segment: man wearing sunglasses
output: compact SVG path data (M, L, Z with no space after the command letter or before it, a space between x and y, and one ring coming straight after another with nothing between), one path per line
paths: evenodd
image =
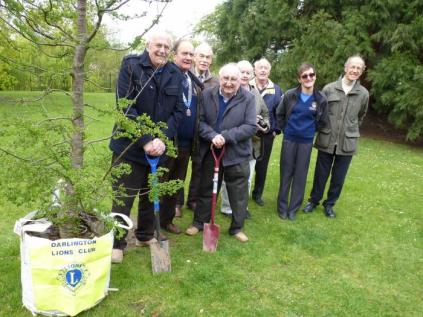
M276 116L280 127L283 132L284 136L282 144L280 162L280 182L277 207L280 218L284 219L295 220L297 210L300 208L303 201L314 136L316 131L319 131L327 125L327 101L325 95L314 87L316 79L315 67L307 63L302 63L297 70L297 78L299 86L288 91L284 95L276 111Z
M318 155L316 163L313 185L309 200L304 209L304 213L312 212L322 199L327 180L331 173L331 178L327 198L323 203L326 217L335 218L335 213L333 207L340 196L347 172L353 156L356 152L359 135L359 127L366 113L368 106L369 94L367 90L360 84L359 79L365 69L365 62L360 56L356 55L348 58L344 66L345 75L337 81L329 84L324 87L323 92L327 96L328 102L329 124L319 132L316 139L315 146L318 150Z

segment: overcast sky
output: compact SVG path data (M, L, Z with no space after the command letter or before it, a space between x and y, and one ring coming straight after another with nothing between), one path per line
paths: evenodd
M166 30L171 32L178 37L188 36L192 32L192 28L199 22L201 18L213 11L217 4L224 2L224 0L174 0L168 4L160 21L158 28ZM122 43L126 43L130 42L148 26L156 14L161 11L163 4L154 3L149 6L143 1L133 1L124 7L124 13L128 14L136 12L140 13L148 9L149 13L147 17L135 20L127 21L113 21L108 17L105 22L112 38L116 39Z

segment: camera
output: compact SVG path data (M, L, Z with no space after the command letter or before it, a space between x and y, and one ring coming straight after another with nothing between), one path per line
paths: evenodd
M261 115L257 115L257 119L256 123L257 129L256 135L260 137L267 133L269 130L269 126L266 121L265 121Z

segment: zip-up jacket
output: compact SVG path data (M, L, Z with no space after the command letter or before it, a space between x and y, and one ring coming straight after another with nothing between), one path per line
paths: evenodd
M283 96L282 99L277 108L276 113L278 128L279 130L283 131L295 106L296 106L300 98L301 90L301 86L288 90ZM325 95L321 92L317 90L313 90L313 97L316 103L315 120L315 125L316 131L320 131L328 125L327 100Z

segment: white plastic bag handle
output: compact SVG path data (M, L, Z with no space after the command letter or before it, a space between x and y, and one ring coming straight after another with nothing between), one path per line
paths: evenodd
M113 218L119 217L125 221L127 225L120 223L117 224L117 226L124 229L129 230L133 228L133 223L131 219L127 216L123 214L119 213L110 213L110 216L115 217Z

